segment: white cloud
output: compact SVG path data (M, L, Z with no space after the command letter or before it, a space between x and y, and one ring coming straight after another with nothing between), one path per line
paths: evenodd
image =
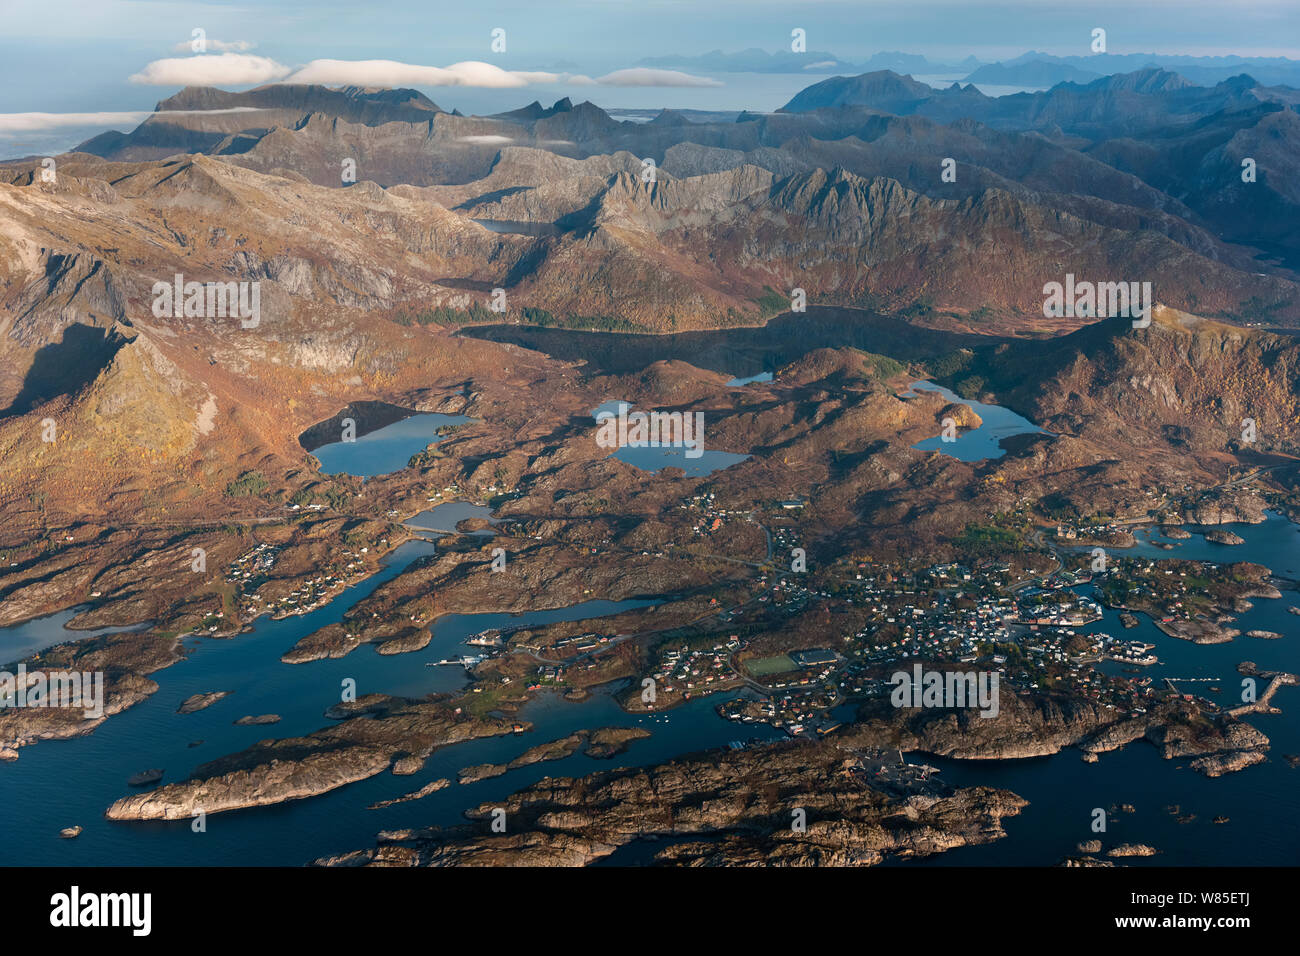
M513 138L501 135L496 135L485 134L481 135L469 135L457 137L457 141L479 145L501 145L516 142Z
M498 88L516 88L534 84L551 85L591 86L595 85L624 86L714 87L724 85L718 81L673 70L638 68L619 70L597 79L581 74L558 73L538 71L508 71L483 61L465 61L445 67L426 66L386 60L350 61L321 59L310 62L293 73L283 82L384 87L455 86Z
M595 80L599 85L630 87L722 87L723 82L674 70L646 68L631 68L614 71Z
M130 76L130 83L163 86L236 86L266 83L281 79L291 72L289 68L267 57L228 52L157 60L149 63L141 72Z
M479 61L464 61L444 68L409 64L388 60L344 61L318 58L294 72L284 82L385 87L430 86L463 86L497 88L523 87L533 83L553 83L561 78L558 74L537 72L525 73L507 71L491 64Z
M225 41L209 38L204 40L208 51L219 52L245 52L254 48L256 44L247 40ZM173 52L184 53L193 52L192 40L178 42L172 48Z
M267 57L231 52L155 60L129 79L132 83L163 86L242 86L272 82L389 88L406 87L441 87L518 88L535 84L546 85L641 87L722 87L722 82L673 70L642 68L621 69L594 80L587 75L538 71L509 71L482 61L462 61L443 68L388 60L354 60L316 59L294 70Z
M62 127L107 126L126 124L137 124L150 115L149 111L134 112L47 113L35 112L0 114L0 134L57 129Z

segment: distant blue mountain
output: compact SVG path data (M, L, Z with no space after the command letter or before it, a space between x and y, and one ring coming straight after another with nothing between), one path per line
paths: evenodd
M755 73L835 73L891 70L896 72L925 74L965 72L978 67L982 62L972 56L957 64L936 63L921 55L892 52L875 53L869 60L852 62L823 51L810 51L799 54L787 51L772 53L755 48L732 53L725 53L719 50L697 55L673 55L643 58L636 65L646 67L716 73L748 72Z
M753 48L730 53L717 50L702 54L649 57L638 61L639 66L711 73L749 72L754 73L852 75L886 70L903 75L961 74L967 82L1003 85L1050 87L1062 82L1086 83L1101 76L1155 68L1178 73L1197 85L1212 86L1245 72L1264 86L1288 86L1300 88L1300 61L1279 57L1196 56L1147 53L1058 56L1034 50L995 64L970 56L957 63L938 62L921 55L893 51L876 53L866 60L847 60L825 51L810 51L800 54L787 51L770 52Z

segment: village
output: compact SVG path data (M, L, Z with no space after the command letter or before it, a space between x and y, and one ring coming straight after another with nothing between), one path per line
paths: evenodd
M957 560L925 565L856 559L809 571L795 518L805 505L801 499L777 500L754 512L720 509L709 491L684 502L695 535L709 537L730 522L750 522L763 530L768 548L765 560L741 561L755 568L745 600L731 599L684 631L665 636L587 632L565 635L542 647L509 641L512 628L482 632L464 642L480 652L439 661L473 670L483 661L519 651L537 659L529 687L585 687L612 659L610 649L630 639L640 647L644 671L623 696L623 705L650 712L727 690L719 714L738 723L766 725L796 737L822 735L851 717L854 706L890 695L889 675L918 661L944 668L996 672L1004 692L1058 691L1088 698L1123 714L1140 714L1168 690L1139 673L1157 661L1152 644L1092 631L1106 607L1188 617L1212 607L1219 595L1211 580L1226 578L1213 567L1130 559L1098 564L1081 551L1043 575L996 560ZM262 544L234 561L227 576L249 613L301 614L319 605L365 567L366 547L339 551L337 565L308 580L295 580L293 592L265 597L260 592L277 560L277 548ZM780 624L812 610L843 616L852 625L833 636L818 634L815 646L798 646L798 627L787 635ZM1093 536L1117 529L1091 525L1071 532ZM1099 669L1103 661L1119 664L1131 677ZM777 632L792 646L771 645Z
M747 689L719 705L720 715L743 724L765 724L797 737L824 734L848 718L843 706L889 695L889 674L915 661L996 671L1007 691L1059 690L1088 698L1123 714L1143 714L1163 688L1144 677L1126 678L1102 672L1095 666L1106 660L1134 670L1157 663L1153 644L1082 630L1103 619L1102 604L1083 592L1090 587L1104 588L1109 578L1121 572L1061 568L1038 581L1017 581L1006 563L950 563L912 568L862 561L818 574L774 573L768 565L755 576L758 593L743 605L723 610L701 626L699 637L648 645L651 661L643 679L652 682L653 694L641 697L646 710L661 709L722 690ZM746 636L769 629L816 603L852 610L857 626L829 646L805 647L774 654L757 651ZM604 648L615 642L614 636L586 633L560 639L548 650L566 661L537 667L537 684L563 684L571 667L593 669ZM778 547L794 544L794 535L781 528L771 533Z
M343 547L337 550L329 566L316 576L291 579L295 589L276 596L271 588L264 596L263 587L273 582L268 573L275 567L281 548L262 543L232 561L224 581L233 586L240 620L248 621L262 614L269 614L275 617L305 614L328 603L345 587L366 576L368 572L365 560L371 549L367 546ZM208 624L208 631L215 631L215 627ZM379 542L381 546L386 544L386 539Z

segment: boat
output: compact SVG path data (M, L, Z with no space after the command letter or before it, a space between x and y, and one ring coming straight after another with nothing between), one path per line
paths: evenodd
M162 779L164 772L162 769L150 769L134 774L128 778L128 785L133 786L146 786L156 783Z

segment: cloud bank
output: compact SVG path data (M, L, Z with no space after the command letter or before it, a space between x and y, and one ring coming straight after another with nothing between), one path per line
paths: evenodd
M550 83L558 80L560 75L551 73L508 71L482 61L464 61L445 68L410 64L388 60L371 60L355 61L320 59L311 62L291 74L285 81L291 83L393 87L414 86L465 86L495 88L527 87L530 83Z
M598 78L595 82L601 85L628 87L720 87L725 85L720 81L675 70L646 68L629 68L615 71Z
M47 130L68 127L95 126L108 126L122 124L137 124L152 114L148 111L130 112L47 113L35 112L0 114L0 134Z
M290 69L269 58L248 54L227 52L157 60L150 63L140 72L129 77L130 82L144 85L167 86L232 86L262 84L282 79L290 73Z
M550 85L640 87L719 87L722 82L674 70L643 68L620 69L596 79L581 74L507 70L483 61L462 61L443 68L388 60L358 60L316 59L294 70L267 57L230 52L155 60L129 79L132 83L162 86L242 86L275 82L341 86L392 87L439 87L518 88L535 84Z

